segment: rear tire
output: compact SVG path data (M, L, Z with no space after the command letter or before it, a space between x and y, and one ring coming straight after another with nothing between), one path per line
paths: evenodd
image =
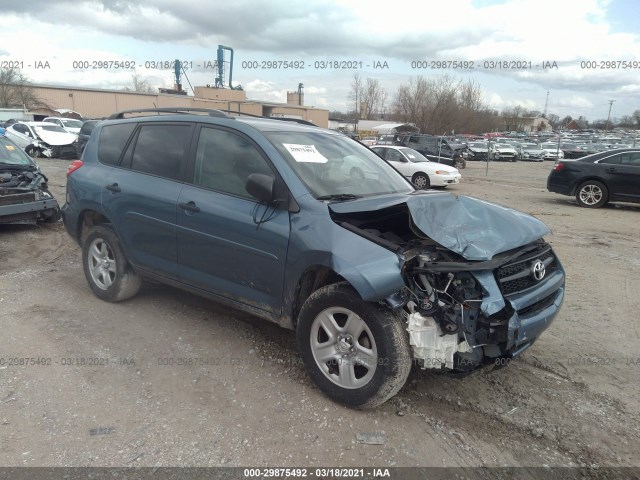
M85 276L93 293L103 300L110 302L119 302L130 298L136 295L142 283L141 277L134 272L128 262L120 244L118 237L112 229L103 225L99 225L92 228L85 237L83 241L83 264Z
M598 208L604 206L608 201L608 188L601 182L593 180L588 180L590 181L583 182L578 188L576 192L576 200L580 206L588 208Z
M314 292L303 305L298 318L297 337L301 357L312 380L325 394L336 401L355 408L370 408L382 404L397 393L405 383L411 368L411 354L408 337L401 316L390 309L375 303L363 301L348 283L344 282L323 287Z

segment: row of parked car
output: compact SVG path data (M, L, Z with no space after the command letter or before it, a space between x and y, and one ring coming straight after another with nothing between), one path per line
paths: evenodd
M633 148L633 144L621 143L620 139L594 138L589 140L568 138L552 139L545 136L546 141L539 141L543 138L484 137L449 137L420 134L390 134L386 135L365 137L360 141L369 147L383 145L406 146L418 151L431 160L452 165L459 169L464 168L467 160L486 161L528 161L541 162L545 160L553 161L565 158L571 159L580 158L592 154L622 148Z
M24 121L16 121L4 126L4 135L23 149L30 156L36 158L42 157L53 158L76 158L80 156L94 127L99 120L82 121L73 119L57 117L49 117L40 122Z

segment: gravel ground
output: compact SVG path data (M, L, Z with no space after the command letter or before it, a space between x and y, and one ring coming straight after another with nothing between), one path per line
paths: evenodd
M482 466L640 466L640 353L638 348L640 296L640 208L622 205L592 210L577 207L572 199L547 192L545 186L551 163L492 163L487 176L484 164L470 162L460 183L449 191L494 201L538 216L554 230L549 239L567 270L566 300L558 318L533 347L506 368L481 370L462 378L413 369L407 384L394 399L374 410L354 411L329 401L310 382L297 356L294 333L248 315L163 285L147 284L136 298L120 304L103 303L90 292L83 275L79 247L68 237L62 225L0 226L0 466ZM39 161L59 202L64 200L66 161L46 159ZM17 366L15 358L37 359Z

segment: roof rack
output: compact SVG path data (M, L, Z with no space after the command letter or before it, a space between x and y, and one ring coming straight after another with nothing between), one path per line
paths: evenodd
M297 123L305 125L317 127L317 125L307 120L300 119L294 118L282 117L278 117L264 116L241 112L230 110L221 110L224 112L240 116L247 116L255 118L259 118L275 120L286 121Z
M210 116L214 117L231 118L223 111L214 109L196 108L162 107L164 108L156 108L140 109L128 110L117 112L108 117L110 119L125 119L125 114L138 113L156 113L158 114L165 113L188 114L193 112L202 113L206 113Z

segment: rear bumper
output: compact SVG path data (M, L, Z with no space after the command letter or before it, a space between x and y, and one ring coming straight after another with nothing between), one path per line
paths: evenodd
M70 236L77 242L79 242L78 233L78 225L77 223L78 215L73 212L73 210L67 202L61 208L61 213L63 222L65 229Z
M556 193L564 195L569 195L569 196L573 195L573 191L572 187L565 184L561 184L555 183L548 179L547 184L547 190L550 192Z

